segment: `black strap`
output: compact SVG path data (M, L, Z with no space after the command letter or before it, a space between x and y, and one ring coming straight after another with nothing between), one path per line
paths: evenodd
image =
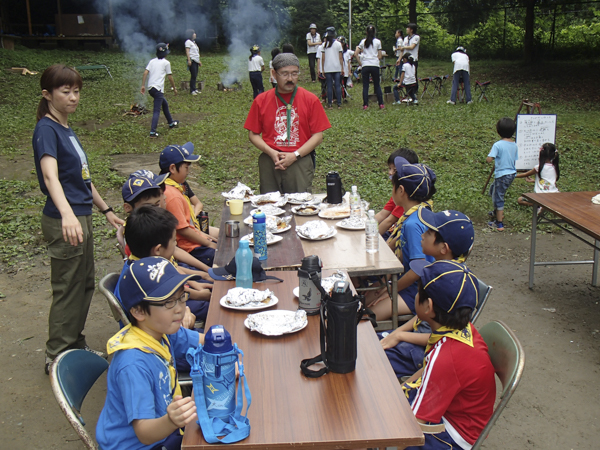
M326 334L325 318L326 304L329 297L322 288L319 282L318 287L321 292L325 294L327 298L322 298L320 310L320 342L321 354L315 357L307 359L301 361L300 367L303 374L309 378L317 378L329 372L326 355L326 344L325 340ZM309 369L308 367L323 361L324 367L318 370Z

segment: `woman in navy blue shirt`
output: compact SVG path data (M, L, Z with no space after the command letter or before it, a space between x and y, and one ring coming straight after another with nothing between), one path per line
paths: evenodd
M49 338L46 344L45 370L48 374L50 364L58 354L68 349L79 348L92 351L88 346L82 333L93 294L95 281L92 224L92 204L96 206L106 217L109 223L117 228L124 223L103 200L92 183L87 157L78 138L68 124L68 116L75 112L79 102L82 80L80 74L73 68L57 64L46 69L41 78L42 97L37 110L37 123L32 140L37 175L41 190L47 197L41 221L43 234L48 244L48 251L51 261L52 302L49 315Z

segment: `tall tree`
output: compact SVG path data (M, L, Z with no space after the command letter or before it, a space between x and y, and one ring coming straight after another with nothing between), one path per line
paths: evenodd
M409 0L409 21L416 24L417 22L417 0Z
M328 0L290 0L290 7L291 24L288 31L290 39L296 50L296 53L306 51L306 35L309 31L309 27L311 23L315 23L318 28L318 32L323 35L327 26L336 26L333 14L331 13Z

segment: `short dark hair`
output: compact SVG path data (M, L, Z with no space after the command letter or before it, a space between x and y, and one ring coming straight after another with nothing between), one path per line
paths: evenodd
M404 158L411 164L417 164L419 161L418 155L413 150L406 148L400 148L391 153L387 161L388 165L395 164L395 158L400 157Z
M291 43L287 43L282 45L282 53L290 53L294 54L294 48L292 44Z
M441 325L456 330L462 330L467 326L471 319L473 309L468 307L460 307L450 313L447 312L437 306L434 298L432 298L433 308L435 315L433 319ZM418 280L418 293L419 297L418 300L419 304L426 302L429 297L426 292L420 279Z
M281 50L277 47L272 49L271 52L272 59L274 59L280 52L281 54Z
M192 40L193 34L195 34L195 30L193 29L187 29L185 33L187 38L187 39Z
M513 119L508 117L504 117L497 122L496 128L499 135L503 138L511 138L514 134L516 129L516 125Z
M151 256L150 250L159 244L166 248L169 243L177 226L178 222L177 218L170 212L162 208L153 206L146 205L134 210L128 218L125 229L125 239L133 255L138 258L143 258Z
M148 189L142 192L132 199L125 202L128 204L135 210L135 204L141 201L146 200L151 198L160 197L162 193L161 189L158 187L154 188Z
M413 33L416 33L417 31L417 25L414 23L408 23L406 27L411 29Z
M152 315L150 313L150 303L146 301L141 301L141 302L133 306L132 308L136 308L139 306L142 311L148 315ZM136 318L132 315L130 311L126 311L126 314L131 323L132 326L138 326L138 322Z
M434 243L437 244L441 244L446 243L446 242L442 236L438 231L432 230L435 234L435 238ZM452 259L456 259L456 257L452 251L448 246Z
M160 175L168 173L170 173L170 165L169 167L163 168L161 167ZM180 162L175 164L176 171L179 171L180 167L187 161L182 161Z

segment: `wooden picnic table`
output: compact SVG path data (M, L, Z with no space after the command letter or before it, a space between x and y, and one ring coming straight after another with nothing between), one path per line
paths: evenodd
M221 324L230 332L233 340L244 353L244 366L253 400L248 415L251 426L250 437L231 445L218 445L224 449L340 449L395 446L401 449L411 445L423 445L424 438L396 377L370 323L362 321L358 326L358 354L356 370L348 374L330 373L314 380L303 376L300 369L301 360L315 356L320 352L319 335L320 331L319 316L308 316L308 326L299 332L277 337L269 337L247 330L243 324L248 312L228 309L220 306L219 301L235 283L231 281L217 281L214 285L206 326ZM268 273L284 279L284 283L254 283L256 289L271 289L280 301L270 309L293 310L298 309L298 300L292 293L293 288L298 286L298 274L292 271ZM186 427L182 448L198 450L216 447L205 442L198 425L194 422Z
M529 289L533 288L535 266L583 264L593 264L592 285L597 286L598 269L600 258L600 205L592 204L591 199L600 192L557 192L555 193L526 193L522 196L528 201L534 204L533 208L531 238L529 277ZM541 223L551 223L567 232L593 248L593 259L584 261L535 262L537 226ZM587 240L574 233L563 225L566 223L573 226L591 238L593 242ZM538 207L542 207L545 211L538 213ZM552 213L556 218L550 216L548 212Z

